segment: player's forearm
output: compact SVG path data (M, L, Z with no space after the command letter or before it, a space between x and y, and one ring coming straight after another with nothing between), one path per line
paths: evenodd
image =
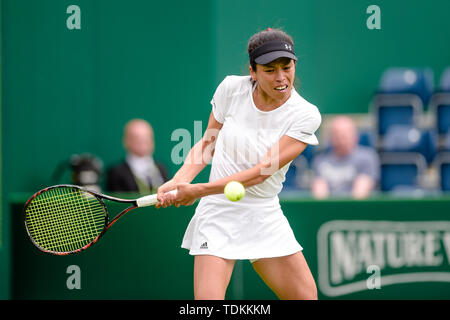
M265 181L270 175L264 174L263 165L259 164L254 167L234 174L227 177L210 182L206 183L202 183L196 184L198 191L199 197L204 197L210 195L223 193L225 187L228 182L233 181L237 181L243 184L247 188L261 183Z
M211 148L213 147L212 142L206 141L202 139L195 144L188 154L182 166L172 178L178 182L185 182L189 183L193 181L198 174L207 166L212 157L211 152Z
M266 155L258 164L251 168L234 174L212 182L200 184L197 185L199 197L203 197L209 195L223 193L226 184L231 181L237 181L248 187L259 184L263 182L274 173L282 167L286 165L296 157L306 148L307 144L287 136L285 136L268 151Z

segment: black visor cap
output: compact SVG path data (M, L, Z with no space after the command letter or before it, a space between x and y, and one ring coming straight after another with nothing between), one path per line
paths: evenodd
M298 60L293 49L292 45L286 42L280 41L272 41L266 43L250 52L250 62L254 62L262 65L267 64L277 59L284 57L289 58L295 61Z

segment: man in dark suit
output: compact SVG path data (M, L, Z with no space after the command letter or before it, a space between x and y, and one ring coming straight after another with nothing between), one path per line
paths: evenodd
M152 127L147 121L140 119L133 119L127 123L124 129L123 144L127 152L125 161L109 169L107 176L107 190L110 192L137 192L141 194L155 193L158 187L168 180L168 175L167 170L163 164L153 159L154 145L154 135Z

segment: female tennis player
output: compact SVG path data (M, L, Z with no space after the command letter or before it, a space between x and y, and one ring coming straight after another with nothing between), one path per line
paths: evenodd
M290 36L278 29L267 29L252 36L248 43L250 63L249 76L227 76L217 88L211 102L212 108L207 129L203 137L190 151L183 165L172 179L158 189L158 207L192 205L197 198L201 199L185 233L182 244L194 257L194 299L224 299L236 259L250 259L255 270L280 299L317 299L317 291L314 279L302 253L302 249L281 209L278 197L290 163L310 144L318 144L315 133L321 122L321 116L317 108L299 95L293 87L297 58L294 52L294 44ZM231 202L223 194L225 185L231 181L239 181L246 187L246 196L238 202ZM192 184L193 179L212 160L209 182ZM179 190L176 197L163 194L174 189Z

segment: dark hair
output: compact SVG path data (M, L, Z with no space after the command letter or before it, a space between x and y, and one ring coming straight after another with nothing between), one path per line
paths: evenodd
M248 53L259 47L267 42L272 41L277 41L275 40L287 42L293 46L294 45L292 38L286 33L280 29L273 29L269 28L259 32L255 34L249 39L247 49ZM256 63L251 61L251 66L254 71L256 71Z

